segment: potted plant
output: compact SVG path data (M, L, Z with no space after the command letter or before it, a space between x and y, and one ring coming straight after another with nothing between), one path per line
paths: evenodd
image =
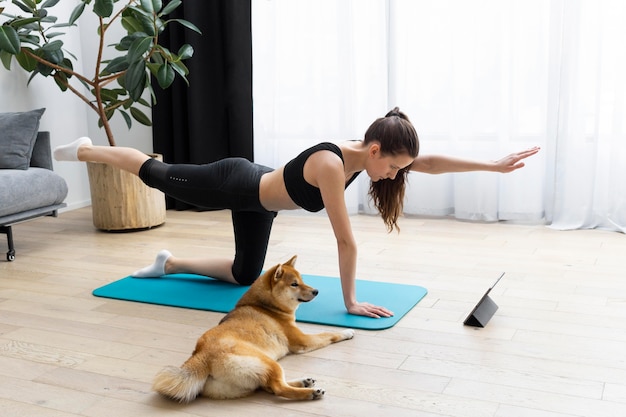
M175 23L200 33L195 25L183 19L165 19L182 4L182 0L172 0L165 4L160 0L108 0L80 0L72 12L68 22L61 22L50 13L59 0L11 0L25 15L12 15L5 13L0 1L0 13L8 19L0 27L0 61L9 71L14 57L20 67L31 74L29 80L38 75L51 78L62 91L71 91L99 116L98 125L105 130L109 145L115 146L115 139L109 121L116 114L121 114L129 129L134 121L151 126L151 120L138 106L150 107L155 101L151 82L154 78L161 88L168 88L178 75L187 83L188 68L182 62L193 55L193 48L186 43L175 53L159 44L160 36L169 24ZM88 164L94 223L97 228L105 230L143 229L162 224L165 220L165 200L162 193L146 186L134 176L102 164ZM76 27L87 7L98 18L96 27L98 43L93 75L81 74L74 69L75 55L66 50L61 39L65 30ZM112 49L117 56L108 59L103 55ZM115 31L122 34L113 39L106 37ZM143 98L145 90L150 93L151 103ZM122 184L128 182L129 190L121 190ZM143 200L135 201L134 196Z

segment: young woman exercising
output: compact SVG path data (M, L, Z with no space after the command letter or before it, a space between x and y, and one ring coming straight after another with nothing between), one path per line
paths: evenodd
M200 165L184 164L169 164L158 161L133 148L102 146L94 146L89 138L81 138L67 145L55 148L54 158L63 161L89 161L109 164L139 176L147 185L158 189L170 196L193 205L209 209L231 209L235 241L235 259L188 259L175 257L166 250L161 251L153 264L134 273L135 277L154 277L174 273L193 273L247 286L259 276L264 264L272 223L278 211L301 208L313 212L326 209L337 243L340 275L345 306L349 313L373 317L387 317L393 315L387 308L356 300L355 284L357 249L344 199L345 188L356 179L360 172L365 171L371 180L369 194L389 231L397 227L397 221L402 212L406 178L409 171L436 173L486 170L506 173L524 166L523 159L535 154L538 147L516 153L494 162L481 162L443 156L418 156L419 142L415 129L405 114L394 108L386 116L375 120L365 133L364 141L349 141L339 144L321 143L306 150L282 167L275 170L240 158L228 158L212 163Z

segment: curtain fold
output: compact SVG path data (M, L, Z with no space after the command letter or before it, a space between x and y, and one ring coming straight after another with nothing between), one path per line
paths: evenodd
M175 52L186 42L194 47L194 57L184 62L189 68L189 86L178 78L170 88L163 90L154 83L157 102L152 111L154 151L163 154L165 162L178 163L206 163L232 156L238 156L253 160L252 79L251 5L250 0L191 0L185 2L170 18L182 18L194 23L202 32L202 36L179 25L171 25L163 36L164 45ZM180 209L189 208L186 204L168 198L168 207Z

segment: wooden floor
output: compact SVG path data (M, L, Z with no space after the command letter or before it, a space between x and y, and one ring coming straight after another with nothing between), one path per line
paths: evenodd
M379 217L353 216L352 221L359 247L359 278L422 285L430 293L393 328L382 331L357 331L355 338L308 354L288 357L281 361L288 378L311 376L327 391L324 400L309 402L286 401L261 392L242 400L226 401L197 400L185 406L161 398L150 390L152 376L164 365L180 365L191 353L197 337L220 320L222 314L95 298L90 291L150 263L159 249L167 248L177 255L232 254L230 213L169 212L165 226L139 233L103 233L92 228L90 208L84 208L14 226L17 259L13 262L0 261L0 416L80 416L171 416L355 416L562 417L566 416L611 417L626 415L626 237L620 233L600 231L557 231L538 225L480 224L444 219L403 218L401 234L387 234ZM282 212L276 219L266 265L271 266L298 253L298 268L305 273L337 276L336 246L326 217ZM491 295L500 308L485 329L462 326L463 318L502 271L507 273ZM304 324L300 327L311 333L324 327Z

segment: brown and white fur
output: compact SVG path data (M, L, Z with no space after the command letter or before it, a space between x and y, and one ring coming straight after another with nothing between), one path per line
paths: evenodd
M204 333L200 338L192 355L180 368L172 366L166 367L156 375L153 389L163 395L181 402L188 402L200 395L215 399L233 399L248 395L260 388L282 397L299 400L320 399L326 391L314 387L315 380L308 378L286 382L283 371L277 360L291 353L304 353L327 346L332 343L350 339L354 336L354 330L348 329L338 332L325 332L317 334L305 334L296 326L295 312L301 302L309 302L318 294L317 290L305 284L300 274L294 267L296 255L287 262L274 266L258 278L238 302L233 310L225 316L217 326Z

